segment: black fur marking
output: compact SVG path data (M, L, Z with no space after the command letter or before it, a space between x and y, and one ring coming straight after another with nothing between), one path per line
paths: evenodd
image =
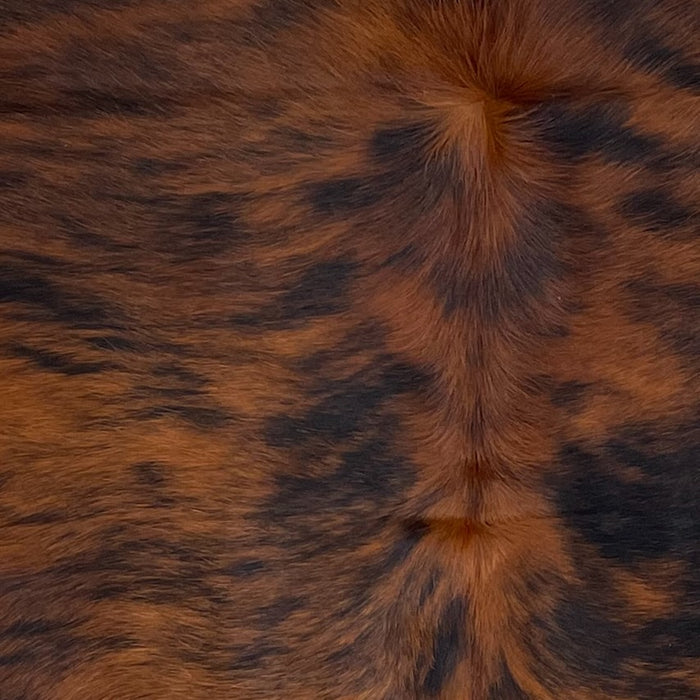
M431 663L422 685L422 690L427 697L434 697L439 695L449 681L461 660L465 657L468 648L467 617L468 606L466 600L462 598L454 598L441 614L433 643L432 658Z
M340 466L334 472L322 477L310 477L285 474L277 477L278 492L265 511L277 520L295 518L321 520L320 515L347 510L356 505L382 504L390 501L405 490L412 482L412 470L402 458L392 456L390 448L385 439L378 437L368 439L357 447L342 453ZM319 522L314 527L323 527Z
M409 272L418 270L424 258L423 254L412 244L408 244L396 252L392 254L383 262L382 266L393 267L403 271Z
M559 279L565 270L557 255L557 247L563 231L572 232L581 225L570 223L578 220L566 215L561 207L553 202L543 202L533 207L533 211L522 221L517 243L508 248L500 258L483 269L461 271L459 266L452 262L442 262L435 266L430 276L448 317L460 309L468 309L475 313L485 322L492 323L517 314L519 319L537 320L539 316L533 303L544 291L548 283Z
M335 314L345 309L348 302L346 298L356 265L351 261L339 259L331 261L319 263L308 269L294 286L282 296L279 302L280 312L280 318L286 322L302 321L313 318Z
M393 397L425 389L428 380L425 374L417 368L394 361L390 358L378 358L377 366L381 368L380 373L364 372L342 381L328 382L313 392L323 397L302 417L298 418L285 415L276 416L267 423L266 438L269 445L276 447L289 447L320 438L337 442L373 427L379 417L382 405Z
M661 558L670 552L672 532L666 519L666 509L670 504L665 502L652 483L625 483L611 471L610 461L594 453L584 451L579 447L572 445L564 449L561 458L563 463L571 472L568 488L561 490L558 495L560 512L574 531L596 546L603 556L628 563L649 558Z
M423 162L428 154L427 150L429 146L432 129L430 123L416 122L378 129L373 135L370 145L370 155L377 163L392 165Z
M700 636L697 631L700 627L700 616L696 609L691 609L686 616L678 615L654 620L645 625L639 633L640 656L646 663L658 666L661 670L665 666L677 663L678 659L695 660L700 658Z
M385 562L386 567L389 569L395 568L402 564L410 555L416 547L430 531L430 527L425 521L419 520L404 522L398 537L393 543Z
M323 124L316 127L309 127L305 130L291 127L280 127L271 129L267 136L275 141L270 154L279 158L280 154L276 150L277 148L285 153L287 158L293 155L300 156L317 156L332 149L335 144L334 138L323 130Z
M42 321L56 321L70 327L84 329L121 329L117 321L121 320L120 315L105 304L87 295L79 296L58 286L47 277L37 274L34 270L13 264L0 265L0 303L18 303L30 308L21 317Z
M163 465L156 462L148 461L150 462L141 462L133 465L132 470L138 482L149 487L161 487L167 484L167 468Z
M561 515L578 536L596 547L602 556L630 565L671 556L683 558L693 552L700 533L700 523L694 515L694 503L700 495L692 476L698 446L691 440L694 430L688 430L678 444L685 446L675 449L659 440L651 426L631 429L595 449L587 449L575 444L567 445L560 456L566 475L557 486L557 500ZM641 471L643 479L630 477Z
M105 531L101 547L66 559L47 571L45 585L63 587L69 582L81 581L83 595L91 599L98 600L118 598L162 604L186 604L193 609L208 609L213 605L218 606L228 599L228 590L210 580L211 571L210 564L212 556L223 551L223 543L206 538L182 538L175 542L160 538L150 538L136 532L130 533L125 527L122 534L113 527L113 531Z
M628 314L631 319L638 323L651 324L657 328L660 336L690 367L696 367L700 357L700 285L669 284L647 277L631 281L626 285L630 295Z
M237 247L248 242L252 234L242 218L242 208L246 196L213 191L195 195L175 197L157 197L148 203L148 208L157 214L155 222L158 232L158 249L189 262L192 257L214 257L229 253Z
M258 626L262 629L268 629L279 625L286 621L293 613L299 610L303 610L305 606L308 606L309 601L302 597L291 595L286 596L282 596L270 604L258 610L256 614L256 621Z
M328 7L332 8L337 4L337 0L262 0L254 5L250 19L246 21L246 27L259 43L261 33L274 36L278 33L309 21L318 10Z
M338 178L311 184L307 189L308 200L314 211L325 216L344 217L364 210L391 199L394 203L391 208L399 217L418 216L432 209L442 197L449 194L456 199L463 196L463 189L457 185L461 180L458 152L431 152L429 140L432 127L429 123L410 123L379 128L373 135L368 146L369 159L377 171L367 176ZM402 202L398 210L395 201Z
M18 638L44 635L59 631L65 631L77 627L78 623L74 621L63 621L31 618L29 619L23 619L12 624L0 632L0 638L9 636Z
M42 20L56 14L64 14L86 8L93 9L102 7L112 10L136 4L137 0L44 0L40 3L33 3L29 6L21 0L7 0L3 4L2 13L2 21L3 25L30 23Z
M51 111L65 112L70 116L74 115L99 117L106 114L117 114L132 117L142 116L161 113L166 105L164 100L153 95L143 96L136 94L120 94L102 89L92 88L66 90L62 93L65 99L65 104L51 106ZM34 111L32 107L27 106L24 111ZM42 108L41 104L37 109Z
M343 216L357 212L380 203L384 197L386 193L376 186L375 182L368 178L352 177L344 177L314 183L308 187L308 199L315 212L327 216Z
M231 670L254 670L259 671L260 667L264 667L275 657L280 657L288 655L289 649L281 645L274 645L263 642L258 643L240 650L231 660L230 666Z
M306 270L293 286L286 291L271 305L250 313L235 315L230 322L237 327L280 329L292 328L316 318L337 314L347 309L350 303L349 293L356 268L355 262L343 259L339 259L315 264Z
M233 564L225 570L225 574L237 578L246 578L264 572L268 566L265 561L252 559L239 561Z
M438 569L431 571L425 580L420 590L418 601L419 608L423 608L433 595L435 592L442 576L442 574Z
M586 391L590 388L589 384L576 381L564 382L553 388L551 392L551 398L552 402L556 407L575 412L580 409L585 398Z
M74 376L99 373L110 369L114 369L115 365L102 362L78 362L69 357L43 349L33 348L19 344L14 344L9 349L12 355L29 360L34 365L43 370L59 373L68 376Z
M609 690L621 673L621 665L629 659L630 641L622 624L611 619L613 610L597 607L595 595L571 589L559 602L552 615L542 619L535 618L534 625L543 628L547 632L548 648L554 656L561 659L571 677L578 679L591 679L600 684L601 690Z
M675 87L697 93L700 88L700 66L687 60L680 50L668 47L659 37L646 33L632 41L627 48L626 53L627 57L636 65L659 74Z
M665 74L668 80L677 87L691 91L695 93L700 93L700 65L691 63L680 63L668 68Z
M691 223L694 217L691 211L679 203L667 192L660 188L637 191L626 196L622 201L620 208L621 214L649 231L656 232L672 232L676 229ZM698 231L691 231L689 235L696 236Z
M625 124L627 117L626 109L620 106L605 104L596 104L583 108L576 108L561 102L549 102L533 110L531 118L537 132L546 144L552 149L553 153L563 160L573 160L594 154L599 154L609 161L617 163L645 163L660 151L661 143L656 137L639 133Z
M12 189L21 187L28 183L30 178L29 174L19 171L9 171L5 170L0 172L0 189Z
M546 640L546 655L541 655L534 669L543 685L558 695L564 696L566 687L580 687L583 682L611 695L628 695L634 697L677 697L689 700L696 695L682 680L677 680L664 674L682 657L697 659L697 637L692 632L697 622L694 609L690 615L654 620L639 628L625 624L625 607L616 592L615 586L599 568L591 569L589 556L585 554L579 569L588 575L583 586L559 585L559 601L551 614L535 617L532 621L533 629L543 632Z
M58 522L64 522L71 519L68 513L56 510L46 510L10 519L6 524L10 526L20 525L37 525L50 524Z
M122 635L106 635L98 638L85 635L80 630L83 619L65 620L57 620L36 616L16 620L0 631L0 649L6 652L0 654L0 667L30 663L66 669L88 655L92 658L105 654L129 648L134 645L134 640Z

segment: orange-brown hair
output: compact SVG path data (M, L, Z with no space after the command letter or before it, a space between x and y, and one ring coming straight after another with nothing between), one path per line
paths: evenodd
M698 215L700 14L697 2L654 0L5 0L0 11L0 700L526 700L690 700L700 695L698 516Z

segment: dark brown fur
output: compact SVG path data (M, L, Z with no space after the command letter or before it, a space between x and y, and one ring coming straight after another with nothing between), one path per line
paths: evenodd
M3 0L0 14L0 700L426 699L467 700L688 700L699 697L700 562L698 558L698 216L700 11L693 0Z

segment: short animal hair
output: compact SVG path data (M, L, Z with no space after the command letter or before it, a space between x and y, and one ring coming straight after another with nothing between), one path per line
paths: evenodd
M698 438L700 257L698 216L700 13L698 3L664 0L3 0L0 13L0 700L691 700L700 696L700 602Z

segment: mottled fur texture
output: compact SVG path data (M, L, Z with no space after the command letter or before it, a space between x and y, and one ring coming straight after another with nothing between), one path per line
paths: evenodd
M698 435L699 322L700 4L688 0L2 0L0 15L0 700L633 700L700 697L700 603Z

